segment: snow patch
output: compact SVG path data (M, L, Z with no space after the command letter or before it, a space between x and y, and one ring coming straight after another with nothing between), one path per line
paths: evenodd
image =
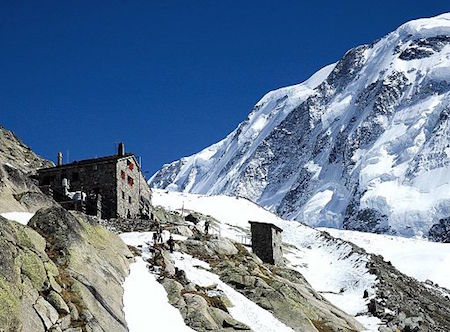
M400 271L421 281L430 280L448 289L450 289L450 250L450 244L446 243L437 243L415 238L407 238L394 236L366 233L354 231L322 228L333 236L353 243L365 249L367 252L383 256L385 260L389 261Z
M27 225L29 221L34 215L36 213L24 212L7 212L5 213L0 213L1 216L7 219L15 221L23 225Z
M142 258L137 258L137 261L130 265L130 273L123 284L124 290L123 298L125 318L130 332L167 331L195 331L186 326L180 312L168 302L167 294L163 286L158 282L153 274L149 272L147 265Z

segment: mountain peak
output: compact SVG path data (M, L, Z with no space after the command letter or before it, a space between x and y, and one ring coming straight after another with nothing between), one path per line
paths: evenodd
M301 221L312 225L391 233L409 236L417 235L426 236L431 227L450 215L450 128L449 123L450 69L450 13L434 17L410 21L376 42L351 49L339 61L320 70L305 82L269 92L257 103L247 119L223 140L197 154L166 165L151 178L150 183L153 187L203 194L223 194L243 196L260 204L284 217Z

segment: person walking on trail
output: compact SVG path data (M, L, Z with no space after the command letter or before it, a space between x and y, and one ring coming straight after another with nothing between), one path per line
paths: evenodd
M155 245L157 243L158 237L157 231L156 230L153 234L153 245Z
M169 247L170 253L173 253L174 245L174 240L172 236L173 235L170 235L169 240L168 239L167 243Z
M160 225L158 229L158 242L163 243L163 236L162 238L163 229L161 225Z
M208 235L210 223L209 221L206 221L204 227L205 234Z

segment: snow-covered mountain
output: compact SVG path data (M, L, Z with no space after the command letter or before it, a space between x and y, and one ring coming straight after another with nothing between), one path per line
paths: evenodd
M269 92L257 103L247 119L223 140L196 154L163 166L149 181L153 187L193 193L239 195L256 202L286 218L302 221L310 225L410 235L426 235L432 226L450 215L450 13L435 17L410 21L378 41L349 50L341 60L320 70L304 83Z

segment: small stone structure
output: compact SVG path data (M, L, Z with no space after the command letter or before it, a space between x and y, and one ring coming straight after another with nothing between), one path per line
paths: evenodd
M265 223L253 221L250 221L251 228L252 250L263 262L275 265L279 265L283 262L282 245L282 237L281 235L282 229L270 223Z
M81 210L90 214L100 216L107 219L119 217L124 218L133 218L140 217L145 213L149 214L151 192L137 160L133 153L125 153L124 145L120 142L117 155L72 162L68 164L62 164L62 154L58 153L57 166L38 170L39 185L43 192L50 194L66 208Z

